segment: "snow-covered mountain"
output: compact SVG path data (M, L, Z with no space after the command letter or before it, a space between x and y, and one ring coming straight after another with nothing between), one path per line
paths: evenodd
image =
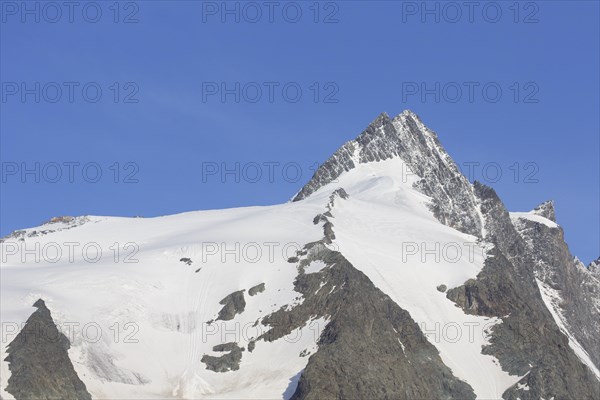
M406 111L392 119L381 113L359 137L341 146L289 203L273 206L201 211L155 218L78 217L54 219L41 226L15 232L2 240L1 291L1 398L145 399L149 398L288 399L356 398L367 399L583 399L600 398L599 348L600 282L597 264L586 268L570 254L550 201L527 213L509 213L491 187L467 181L436 137L413 112Z

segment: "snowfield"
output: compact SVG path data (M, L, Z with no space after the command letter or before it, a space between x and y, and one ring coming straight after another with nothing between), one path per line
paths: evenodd
M411 315L457 377L471 385L479 399L500 398L503 392L521 378L504 373L494 357L481 354L489 329L502 320L468 315L446 298L437 286L455 287L476 276L483 266L487 245L439 222L426 205L430 199L411 187L417 177L399 172L407 169L400 158L365 164L341 175L337 182L324 186L306 200L271 206L192 212L156 218L89 217L81 226L46 225L24 231L25 242L13 237L2 244L1 312L3 335L0 358L6 358L6 347L32 312L35 299L44 299L60 329L71 339L70 357L78 374L94 398L288 398L294 391L299 377L327 321L323 319L313 320L299 331L271 343L258 341L253 352L247 352L249 341L267 330L258 320L281 307L292 307L303 300L292 284L299 271L286 260L305 244L323 238L322 226L313 224L313 218L324 211L332 192L341 186L349 195L349 199L336 198L331 211L336 239L330 247L340 250L356 268L364 272L383 292ZM233 341L245 349L238 370L219 373L207 369L202 355L221 355L212 346ZM245 290L246 309L229 321L214 321L223 306L218 301L238 290ZM1 385L5 389L10 373L6 361L1 364ZM249 297L248 289L265 282L265 291ZM307 267L306 273L317 272L324 266L316 262ZM45 234L28 237L33 231L54 230ZM3 390L2 398L13 398ZM99 247L102 255L94 262Z
M297 273L294 265L287 262L283 252L287 250L290 257L306 242L321 238L322 230L310 222L320 208L318 204L307 203L188 213L165 217L142 219L91 217L86 225L27 239L20 249L35 249L35 243L50 253L36 262L34 254L29 254L22 263L22 250L12 256L14 241L2 243L1 311L3 334L1 358L6 358L6 346L34 310L32 303L39 298L44 298L58 326L72 341L70 356L77 372L94 398L148 398L217 396L221 398L259 397L280 399L294 378L304 367L309 358L297 356L304 350L315 351L315 344L326 321L315 320L299 334L270 343L259 341L252 353L245 351L238 371L216 373L208 370L200 360L204 354L218 355L211 350L214 345L234 341L242 347L269 327L252 327L257 319L297 300L299 294L293 290L293 280ZM265 282L265 292L246 297L246 310L231 321L219 321L211 326L205 323L215 318L222 307L218 302L233 291L248 289ZM86 261L81 252L83 246L91 243L88 260L95 258L96 243L102 250L102 256L98 262ZM60 243L63 254L57 263L44 262L57 257L49 252L56 247ZM9 374L7 362L2 362L2 388L6 387ZM69 260L66 243L76 243L73 262ZM249 244L246 258L234 250ZM115 260L114 243L120 243L119 260ZM189 266L179 260L185 256L194 262ZM3 390L2 398L13 398ZM261 257L256 259L256 251L262 251Z

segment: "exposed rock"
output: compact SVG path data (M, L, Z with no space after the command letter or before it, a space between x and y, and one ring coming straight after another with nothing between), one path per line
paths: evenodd
M599 258L591 262L587 267L588 271L592 273L593 274L600 274L600 256Z
M217 345L213 347L213 351L218 352L229 352L219 357L204 355L201 360L201 362L205 363L207 369L217 372L225 372L233 370L238 370L244 349L239 347L235 342L228 343Z
M295 290L303 295L304 301L292 308L284 307L262 319L262 324L273 327L257 340L274 341L307 324L315 318L325 318L328 322L319 339L317 352L311 355L291 399L418 399L468 399L476 397L469 385L453 376L452 372L442 361L436 349L425 337L409 314L376 287L367 276L348 262L341 253L326 248L327 236L320 241L308 243L297 255L302 258L298 265L299 274L294 283ZM328 266L315 273L305 274L303 269L313 261L322 261ZM324 235L328 234L324 223ZM300 356L309 355L306 350Z
M240 314L244 311L246 304L244 297L244 290L242 290L231 293L218 303L225 306L219 312L217 320L222 320L226 321L234 318L236 314Z
M317 225L318 224L321 222L323 222L327 221L327 217L322 214L318 214L313 220L313 224Z
M305 349L300 352L299 357L305 357L311 354L307 349Z
M541 216L550 220L556 223L556 219L554 205L553 201L550 200L543 203L537 206L533 211L535 214Z
M343 199L348 199L349 197L349 196L345 190L346 189L340 188L338 188L333 192L331 197L330 198L332 201L335 196L339 197Z
M189 258L180 258L180 260L179 261L184 263L189 266L190 265L192 265L193 261Z
M329 213L334 206L336 197L337 198L346 199L350 198L346 191L342 188L337 188L339 189L334 190L330 196L329 198L329 202L327 206L328 211ZM329 216L331 217L331 213Z
M74 221L75 219L75 217L71 216L57 216L59 217L54 217L52 218L48 221L44 223L45 226L45 224L64 223L70 223Z
M8 355L5 360L9 363L9 369L11 373L6 390L18 400L43 399L63 399L92 400L85 385L79 378L69 357L68 350L70 346L69 339L58 330L47 307L41 298L32 305L37 308L28 319L22 330L8 346L7 351Z
M300 274L295 281L295 290L303 294L304 301L290 310L284 308L264 318L261 323L274 327L259 338L268 341L276 340L305 325L313 318L324 317L329 321L318 342L319 350L310 356L308 363L302 374L292 399L320 399L333 398L342 399L425 398L429 399L454 398L467 399L475 397L470 386L454 377L450 369L443 364L434 346L428 342L410 315L376 287L366 276L351 265L340 253L333 251L318 251L319 258L329 266L317 273ZM314 260L312 251L308 258Z
M321 187L334 181L344 172L353 169L359 164L378 161L399 157L408 164L410 171L404 171L406 175L414 174L421 178L415 185L420 191L433 198L432 209L437 218L443 223L462 231L480 237L482 233L482 222L479 216L477 204L473 195L471 185L441 145L435 133L427 128L415 114L407 110L392 119L384 112L380 115L354 140L347 142L319 167L309 182L298 193L292 201L299 201L309 196Z
M89 217L85 216L74 217L68 216L62 217L55 217L43 223L42 226L49 226L53 229L31 230L17 230L1 238L0 239L0 243L13 239L23 240L27 237L37 237L49 234L55 232L74 228L82 225L89 221Z
M523 218L513 219L515 227L527 245L527 252L532 258L530 266L539 282L540 289L556 296L556 303L551 305L580 345L585 349L596 366L600 366L600 305L600 277L592 273L578 260L572 256L564 239L564 234L561 227L551 228L542 223ZM536 210L541 209L552 210L550 215L547 210L545 218L554 217L554 211L550 202L546 202L545 207L539 206Z
M484 354L490 354L498 358L503 369L514 375L527 375L519 382L528 386L528 391L521 390L517 384L502 394L505 399L530 399L549 398L572 399L597 398L600 394L598 382L588 367L582 363L569 346L569 341L557 325L543 302L536 281L533 267L537 261L535 255L528 250L528 246L516 230L503 204L492 189L476 182L474 189L481 203L481 209L485 217L486 239L495 244L485 262L484 267L477 277L466 282L463 286L448 290L447 297L454 301L468 313L502 318L503 322L492 328L489 345L483 348Z
M436 289L441 292L446 292L447 288L448 287L444 284L442 284L438 286L437 285Z
M25 230L16 230L0 239L0 243L2 243L7 240L10 239L16 239L23 240L26 235L27 231Z
M251 288L250 288L248 292L250 296L253 296L259 293L260 293L264 292L265 288L265 283L261 283L261 284L255 286Z
M90 221L88 216L75 216L77 217L69 216L60 216L58 217L54 217L42 224L45 225L62 224L66 226L60 227L54 229L59 230L70 229L75 227L80 226ZM55 230L53 229L48 232L54 232Z
M333 225L331 222L327 221L324 225L325 239L327 244L328 243L332 243L333 240L335 240L335 235L333 231Z

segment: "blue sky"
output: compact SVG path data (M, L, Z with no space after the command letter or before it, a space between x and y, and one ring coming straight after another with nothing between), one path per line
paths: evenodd
M382 111L394 115L408 108L419 114L465 171L472 165L473 177L495 188L510 210L525 212L545 200L554 198L558 221L563 227L572 252L586 262L599 256L599 172L599 6L597 1L481 2L469 10L462 3L357 1L331 2L278 2L270 11L268 2L229 3L181 1L99 2L82 2L70 11L60 2L40 3L2 2L0 45L2 96L0 157L2 161L1 234L36 225L58 215L156 216L194 210L280 203L289 199L310 177L314 169L346 141L352 139ZM236 169L240 172L220 176L221 169ZM22 176L23 169L37 171Z

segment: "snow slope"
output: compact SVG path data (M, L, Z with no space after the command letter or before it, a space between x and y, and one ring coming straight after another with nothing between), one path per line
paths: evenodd
M557 228L558 224L540 215L539 215L532 211L528 212L510 212L511 219L515 220L520 218L532 221L543 224L551 228Z
M466 314L435 288L443 283L449 288L462 285L465 281L476 276L483 266L486 250L474 237L457 231L440 223L427 208L428 198L413 188L411 184L419 178L413 174L397 174L408 169L398 157L384 161L366 164L343 174L337 182L324 187L315 193L314 197L324 196L337 187L343 187L349 195L349 200L337 201L332 211L336 243L349 261L364 272L378 287L409 313L440 352L442 359L457 377L470 384L480 399L501 398L502 393L520 379L503 371L494 357L481 354L481 348L486 342L486 331L501 320Z
M52 249L54 243L62 245L63 257L56 263L44 262L44 256L37 264L31 254L22 263L21 252L11 255L15 241L2 243L1 315L3 330L1 358L5 358L6 346L16 335L10 331L16 324L20 327L33 311L32 304L38 298L44 298L57 324L72 341L70 356L77 372L94 398L136 398L197 397L216 395L220 398L258 397L281 398L293 378L304 368L308 358L297 357L303 349L313 349L325 321L316 321L305 328L302 333L267 344L258 342L253 353L245 352L239 370L223 373L210 372L200 360L203 354L218 355L211 350L214 345L235 340L242 347L268 327L252 327L256 319L294 301L299 294L293 291L293 280L297 272L282 251L287 250L290 256L306 242L320 238L323 231L309 222L321 208L317 203L308 203L188 213L159 218L139 219L93 217L83 226L26 239L24 246ZM205 322L215 318L222 306L217 302L232 292L249 288L261 283L267 284L264 292L254 296L246 296L246 311L231 321L220 321L209 327ZM96 263L84 261L80 249L87 243L97 243L102 249L102 258ZM224 249L235 249L236 244L242 246L250 244L247 256L236 260L236 254L227 254ZM79 242L73 263L69 261L68 253L63 243ZM6 362L2 362L2 388L6 387L9 372ZM120 261L114 261L113 243L120 243ZM131 256L135 249L122 249L126 243L134 243L140 250ZM191 267L178 260L184 257L192 258ZM262 251L260 259L249 252L253 248ZM74 333L68 334L70 323L78 323ZM131 255L130 260L139 262L123 262L124 255ZM3 397L12 398L3 390Z
M239 370L219 373L208 370L201 359L204 354L219 356L211 347L233 341L243 347L266 330L257 320L281 307L292 307L302 300L292 287L297 268L286 260L306 243L322 238L322 227L313 224L314 216L324 211L332 191L342 186L351 198L337 199L331 211L336 239L332 245L399 305L410 313L456 376L471 385L479 398L497 398L520 378L503 372L494 356L480 354L490 327L502 320L466 315L438 290L438 284L453 288L476 276L482 267L486 252L485 245L476 243L476 238L441 224L426 206L430 199L411 187L417 176L401 173L407 169L400 158L359 165L304 200L275 206L194 212L156 218L125 218L91 217L81 226L26 238L24 243L13 237L2 244L1 315L3 327L2 360L6 355L6 346L15 336L10 327L19 326L31 315L33 301L43 297L57 324L72 340L70 355L78 374L94 398L286 398L293 393L298 377L308 360L299 353L316 351L316 342L327 320L313 321L298 332L272 343L258 341L253 352L244 351ZM218 316L221 299L238 290L245 290L246 309L231 320L206 324ZM24 247L35 250L36 243L48 253L37 263L31 253L23 259ZM9 375L7 362L1 362L1 385L5 389ZM248 289L265 282L265 292L248 297ZM44 261L54 257L51 251L59 247L64 253L56 263ZM78 242L72 262L69 258L66 243ZM92 263L95 245L103 249L100 260ZM323 265L315 264L308 267L307 273L318 271ZM90 255L85 260L80 249L87 244ZM190 257L192 265L179 261ZM71 334L70 323L78 324Z

